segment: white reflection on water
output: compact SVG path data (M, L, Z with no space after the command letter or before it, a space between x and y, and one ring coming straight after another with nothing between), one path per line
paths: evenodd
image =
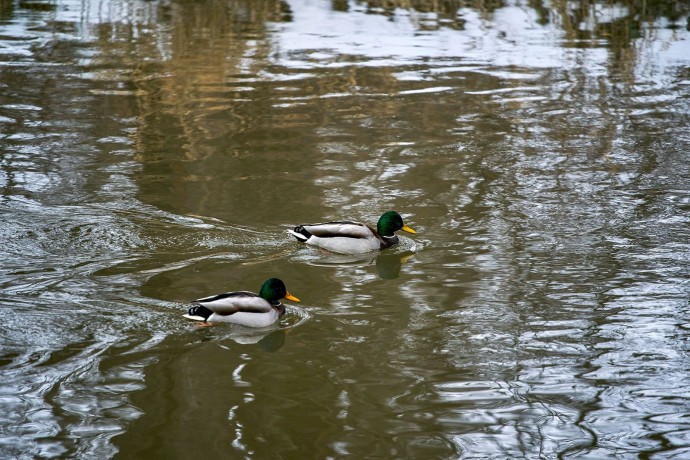
M590 75L607 74L610 54L604 39L598 42L586 41L590 46L583 48L568 47L570 40L565 31L557 26L564 18L552 17L553 25L541 25L536 11L519 1L508 1L506 5L485 16L470 8L461 8L457 15L465 20L465 26L461 33L453 29L441 27L431 32L420 32L406 10L400 9L392 16L366 14L364 9L355 4L347 13L332 11L327 2L308 0L293 3L295 12L292 22L273 24L273 34L277 50L277 63L286 67L303 68L342 66L351 65L348 56L367 56L368 60L356 63L362 66L383 66L436 60L440 67L437 71L458 62L468 65L480 63L504 69L512 67L538 69L576 67L586 58ZM687 32L668 27L668 20L662 17L651 24L643 23L642 36L637 42L638 62L637 70L642 77L655 78L663 76L669 67L686 64L690 55L690 43L684 39ZM628 11L623 7L595 3L591 6L587 22L576 25L579 30L590 30L625 16ZM314 54L316 37L318 41L319 54ZM512 73L504 70L503 75Z

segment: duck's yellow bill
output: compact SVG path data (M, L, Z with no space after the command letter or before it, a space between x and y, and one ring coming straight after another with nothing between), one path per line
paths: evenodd
M284 298L288 300L290 300L296 302L301 302L299 301L301 300L294 296L287 292Z
M406 225L403 225L402 230L408 232L412 234L416 234L417 232L410 227Z

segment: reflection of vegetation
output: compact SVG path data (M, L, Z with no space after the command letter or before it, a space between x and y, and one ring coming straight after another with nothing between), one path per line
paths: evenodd
M450 134L457 124L437 109L440 99L419 104L414 116L400 116L406 108L405 101L395 97L405 88L423 88L427 83L400 79L398 73L409 70L412 80L422 75L416 69L358 64L369 60L365 45L348 54L319 40L317 28L313 40L302 47L281 43L269 24L290 20L293 14L286 2L278 0L197 1L146 2L150 15L139 24L135 21L100 23L98 32L103 51L103 65L94 57L94 67L107 82L116 78L109 63L113 56L129 65L132 89L136 92L140 115L136 140L147 177L141 188L150 200L156 200L152 191L164 189L194 203L193 211L214 214L214 209L230 209L231 197L260 184L258 171L273 168L277 171L298 156L304 145L315 145L340 116L346 122L337 128L364 146L380 141L372 132L396 119L396 140L415 141L426 131L445 126ZM542 25L546 36L556 35L554 46L585 48L609 47L611 56L610 67L621 75L630 75L640 60L639 37L653 39L663 25L662 16L677 26L689 10L689 2L652 0L525 0L519 3L502 0L332 0L327 4L342 17L369 14L390 17L392 21L411 21L418 30L460 29L456 36L476 34L477 41L467 41L467 49L484 46L480 39L518 43L529 35L511 28L525 25L509 22L517 9L531 26ZM309 12L298 2L293 3L295 17L303 21ZM206 179L220 176L229 178L224 184ZM348 30L322 31L335 36ZM334 148L346 150L336 142Z
M7 20L11 18L14 11L14 2L10 0L0 0L0 20Z
M367 0L364 4L368 13L379 14L392 17L396 14L396 10L404 10L417 13L410 18L420 30L434 30L444 27L460 30L464 28L465 21L458 13L461 8L469 7L482 11L492 11L499 7L503 6L503 0L491 0L483 1L479 0L469 1L457 0L435 1L413 0Z
M560 0L554 2L551 10L559 19L559 23L570 39L579 40L604 39L616 47L624 47L629 45L631 41L642 36L642 31L645 23L651 23L662 17L674 23L690 12L690 3L686 1L655 1L623 0L616 2L596 2L592 1L570 2ZM542 3L535 0L530 3L542 13L549 10L533 4Z
M225 158L244 154L243 143L248 142L258 146L266 134L252 128L263 124L258 120L270 111L272 100L262 90L264 85L260 76L271 52L271 44L266 38L266 24L289 21L292 13L287 3L280 0L240 0L233 2L222 0L185 1L151 3L136 17L137 21L105 22L99 25L98 31L102 54L94 59L94 65L103 75L103 79L110 79L108 62L116 58L131 69L131 82L137 97L139 124L135 137L139 161L144 165L142 191L152 203L160 199L154 192L162 187L185 203L187 199L204 203L206 199L213 199L220 207L227 206L221 197L233 195L227 190L206 190L211 184L207 177L227 172L233 166ZM233 172L238 181L250 179L257 165L244 163L246 169ZM194 160L210 157L214 158L203 163ZM193 194L191 189L201 197L189 198ZM104 65L98 64L97 59L103 59Z
M659 38L659 28L690 28L690 0L669 0L527 0L527 8L519 6L508 7L503 0L458 0L436 1L406 0L366 0L356 4L364 4L368 13L385 15L399 19L408 17L418 30L434 30L442 28L464 29L468 10L478 13L483 26L488 30L495 28L493 15L509 8L531 9L532 14L536 13L535 22L542 26L550 25L562 33L564 47L585 48L606 46L611 50L611 67L629 73L637 61L641 46ZM510 29L510 20L502 17L501 22ZM500 33L511 33L509 29Z
M566 45L579 48L607 46L611 51L610 68L622 71L632 80L631 72L638 59L640 48L638 40L642 39L647 42L657 39L659 19L664 18L669 21L671 27L678 26L674 23L690 12L690 1L645 0L623 0L611 2L584 0L579 2L560 0L554 0L550 9L537 6L544 1L534 0L530 3L542 14L548 14L556 25L563 31Z
M51 2L33 1L19 1L19 7L23 9L38 11L52 11L56 9L56 5Z
M616 38L628 41L640 37L641 24L661 18L667 18L671 23L671 27L690 27L690 22L679 23L690 11L690 3L686 0L637 0L601 1L587 0L574 1L566 0L529 0L527 5L538 13L538 24L545 25L555 21L575 40L587 40L595 38ZM443 27L462 29L465 24L460 10L469 9L479 12L484 17L506 6L504 0L457 0L435 1L413 0L366 0L358 3L364 4L368 13L394 16L398 10L416 13L410 17L420 30L431 30ZM333 1L333 9L340 11L347 11L347 1Z
M371 11L384 11L390 13L397 9L412 10L425 13L436 13L447 18L455 15L460 8L468 8L480 11L491 12L505 5L505 0L437 0L433 1L423 0L368 0L364 2Z
M172 118L171 122L178 125L176 145L180 142L188 146L187 152L192 155L203 155L204 148L194 148L196 140L218 137L231 132L240 132L248 122L246 118L248 114L236 111L237 105L231 104L232 100L246 97L245 77L249 80L259 72L270 49L264 38L264 24L290 20L291 12L285 2L273 0L250 2L239 1L230 4L216 0L201 2L176 2L158 15L172 32L169 37L163 34L153 34L139 39L137 56L146 56L150 62L161 62L161 69L151 69L143 62L136 66L135 78L143 96L140 100L143 126L141 131L161 140L170 138L163 133L155 133L159 124L157 118L164 114ZM212 114L232 110L231 116L213 120ZM152 73L157 76L175 75L175 79L165 78L151 78ZM199 123L200 117L210 117L210 123ZM171 37L170 41L161 43L157 41ZM160 144L161 151L168 147ZM252 55L251 61L244 58ZM166 55L160 56L160 49Z

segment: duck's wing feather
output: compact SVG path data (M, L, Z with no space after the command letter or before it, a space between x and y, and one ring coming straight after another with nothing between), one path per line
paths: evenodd
M358 238L369 238L374 234L371 228L361 222L341 221L339 222L329 222L317 224L311 224L303 225L302 227L314 236L321 238L341 237Z
M238 312L257 313L266 313L271 311L272 307L267 301L256 294L251 292L239 291L220 294L196 300L195 302L202 305L215 313L219 315L231 315Z

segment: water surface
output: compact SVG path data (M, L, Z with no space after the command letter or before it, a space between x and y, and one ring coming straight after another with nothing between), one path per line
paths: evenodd
M690 363L688 359L690 244L690 39L687 2L488 2L236 1L60 1L0 2L0 368L0 458L687 458L690 454ZM257 290L266 278L279 276L300 299L276 327L257 331L231 326L199 328L181 318L189 300L227 290ZM378 254L343 258L301 246L284 232L294 225L345 218L373 223L387 209L397 209L419 234L404 236L401 246Z

